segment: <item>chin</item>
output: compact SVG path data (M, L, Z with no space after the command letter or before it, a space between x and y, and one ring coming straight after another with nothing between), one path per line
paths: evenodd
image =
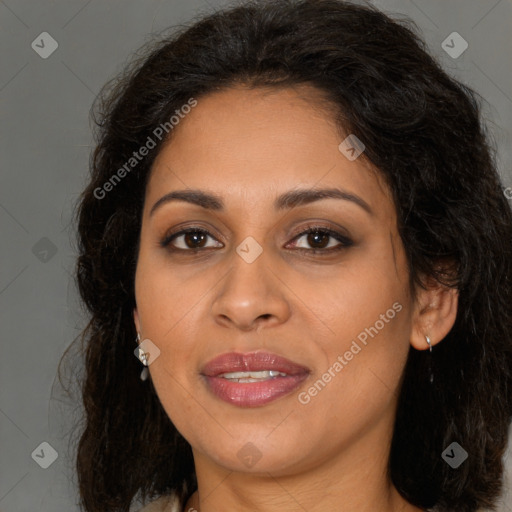
M233 437L227 434L216 442L209 438L206 443L202 445L201 452L220 466L230 471L254 474L281 476L296 473L304 463L305 446L298 434L287 433L272 437L272 429L263 428L256 432L251 428L244 433L238 432ZM311 449L312 453L319 451Z

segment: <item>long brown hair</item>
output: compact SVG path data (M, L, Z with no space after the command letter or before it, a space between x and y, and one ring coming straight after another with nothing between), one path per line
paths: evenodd
M365 155L384 175L393 193L402 241L408 257L411 285L422 286L419 277L423 273L459 290L459 310L453 330L432 351L434 382L430 385L426 354L411 348L404 372L388 469L396 489L413 505L444 511L472 512L494 504L502 486L503 458L512 411L512 215L497 173L494 147L480 115L480 97L473 90L447 75L429 54L412 21L395 21L375 8L334 0L277 0L251 2L209 15L147 47L125 72L104 88L94 108L97 145L91 160L89 181L76 207L79 256L75 274L80 295L91 317L82 337L85 366L82 394L86 420L78 444L76 460L82 508L88 512L128 511L133 500L176 492L185 500L197 486L190 446L177 431L160 404L151 380L140 382L141 365L134 355L136 333L133 322L134 281L145 188L155 156L174 130L159 139L154 132L192 97L198 100L209 92L241 82L251 87L284 87L307 82L326 94L338 115L339 124L362 140L366 147ZM470 454L468 460L455 471L442 460L441 452L454 440ZM117 181L111 178L150 137L156 146ZM450 280L440 272L437 262L448 259L456 264Z

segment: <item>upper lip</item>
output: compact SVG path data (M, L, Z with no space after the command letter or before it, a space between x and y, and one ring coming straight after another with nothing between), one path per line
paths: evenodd
M265 352L237 353L234 352L222 354L209 361L203 368L201 373L206 376L213 377L226 373L246 371L259 371L270 370L277 371L291 375L297 375L305 373L309 373L310 370L306 367L293 362L285 358L272 353Z

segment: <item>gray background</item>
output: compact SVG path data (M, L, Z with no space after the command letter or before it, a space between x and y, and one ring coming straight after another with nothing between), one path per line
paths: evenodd
M93 100L103 84L121 70L133 52L149 39L151 32L187 22L195 15L228 4L217 0L149 0L70 1L0 0L0 109L1 113L0 218L1 233L0 300L2 354L0 364L0 512L78 510L73 477L73 463L68 451L69 431L79 410L63 396L55 380L58 362L63 352L86 324L72 279L75 254L70 223L73 204L85 184L92 141L88 115ZM490 129L499 146L499 165L505 186L512 186L511 130L512 126L512 78L510 56L512 45L512 0L381 0L372 2L387 12L410 16L420 27L429 46L447 71L480 92L488 102L483 111ZM59 456L49 468L43 470L30 455L44 441L57 449ZM455 30L469 43L468 49L457 59L450 57L440 45ZM30 45L43 32L48 32L58 43L58 49L45 60ZM512 494L508 490L499 512L512 512ZM512 455L506 455L510 488Z

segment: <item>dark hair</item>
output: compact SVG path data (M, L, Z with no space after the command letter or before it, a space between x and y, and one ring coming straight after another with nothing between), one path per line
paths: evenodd
M139 378L141 366L134 354L136 333L133 321L134 281L145 189L152 163L167 138L155 138L155 130L191 99L236 85L251 87L290 87L307 83L323 93L333 105L338 125L347 133L353 133L367 146L363 156L383 174L392 192L397 212L399 232L407 255L411 287L424 286L426 276L459 290L458 314L452 330L432 351L434 382L430 385L426 353L410 348L402 382L389 463L389 474L400 494L412 504L442 511L474 512L480 507L492 507L502 489L503 459L512 412L512 271L512 215L497 173L495 152L481 116L481 96L447 74L429 53L412 20L392 19L374 7L333 0L277 0L252 2L210 14L156 42L151 42L122 74L104 88L95 109L97 147L92 155L90 180L77 206L79 256L76 271L79 292L92 317L82 335L85 346L85 378L82 390L86 419L76 455L82 507L88 511L127 511L135 496L145 499L175 491L185 500L197 487L191 448L173 425L159 401L150 378L143 384ZM440 457L443 450L455 440L470 454L467 460L455 471ZM151 136L157 145L121 179L113 182L112 177ZM110 180L112 190L103 199L98 191Z

